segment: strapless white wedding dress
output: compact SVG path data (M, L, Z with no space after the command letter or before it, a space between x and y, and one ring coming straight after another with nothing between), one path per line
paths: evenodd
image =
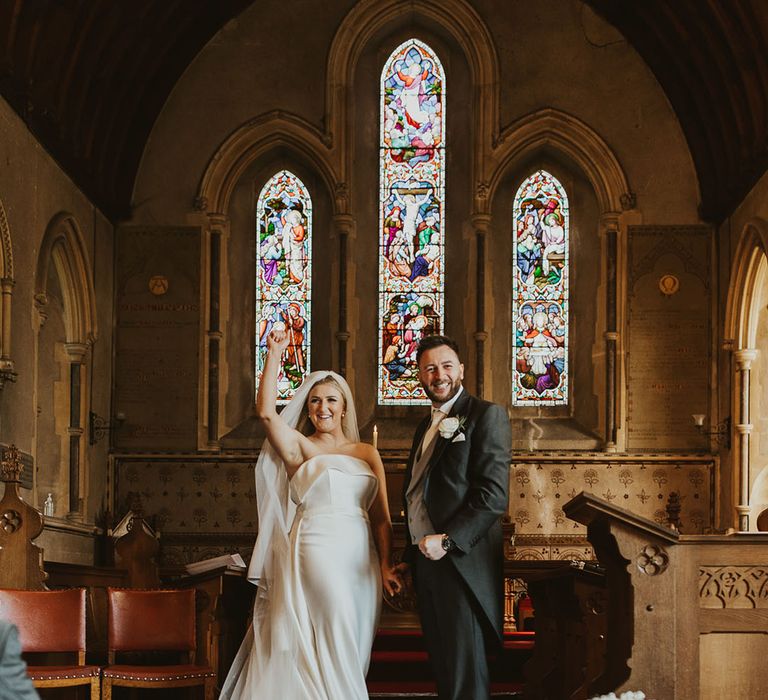
M287 553L276 552L275 556L286 557L279 567L283 574L269 592L267 605L256 604L254 620L224 684L220 698L239 700L363 700L368 698L365 680L381 605L381 575L367 512L377 492L378 482L367 463L359 458L335 454L314 456L300 466L290 482L290 496L298 508L291 528Z

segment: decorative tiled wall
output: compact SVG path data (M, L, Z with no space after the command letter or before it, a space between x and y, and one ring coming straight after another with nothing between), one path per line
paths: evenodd
M182 456L179 457L123 458L116 460L115 512L118 518L131 507L137 495L145 516L161 536L161 565L176 566L234 552L249 558L257 530L257 514L254 475L255 459L229 458L216 459Z
M597 454L586 457L573 453L571 457L560 455L540 455L523 460L515 459L511 467L509 513L518 535L586 535L586 527L567 519L561 506L582 491L590 493L615 505L661 524L668 520L665 509L670 493L676 490L681 496L681 531L686 534L700 534L710 531L713 521L714 460L698 456L625 456L607 459L605 455Z
M602 453L541 453L515 457L510 469L509 519L515 526L515 543L506 556L517 559L590 559L594 555L586 539L586 528L566 518L561 506L583 490L663 525L667 521L666 505L671 491L680 493L682 533L698 534L710 531L713 523L713 489L715 469L714 459L695 455L606 455ZM161 534L162 565L175 566L237 551L248 560L257 531L256 494L254 484L255 455L241 456L202 457L189 455L117 458L115 465L115 514L118 519L139 499L144 515ZM393 514L398 514L403 455L391 460L384 458L391 477L390 501Z

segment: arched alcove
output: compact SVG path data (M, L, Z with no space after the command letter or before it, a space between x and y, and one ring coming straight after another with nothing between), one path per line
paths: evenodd
M206 230L204 270L210 279L218 258L220 286L218 292L221 336L218 341L219 367L218 407L209 399L200 415L212 415L212 407L219 412L216 434L227 445L245 444L260 436L252 416L255 386L254 369L256 364L255 319L257 208L259 192L278 171L289 170L307 187L313 206L312 258L318 262L312 266L312 365L320 367L332 367L334 334L329 332L338 322L332 310L337 307L339 264L335 213L340 203L331 166L317 142L311 147L294 132L291 136L283 132L267 134L261 130L244 127L232 142L222 147L222 153L226 152L230 170L219 168L220 161L207 173L205 180L210 196L202 224ZM277 130L286 124L286 120L277 117L270 125ZM200 375L210 377L207 366L202 366ZM212 255L212 245L218 246L219 255ZM211 355L207 352L202 363L207 364ZM209 439L214 435L208 423ZM241 147L239 159L233 155Z
M516 448L569 445L583 449L596 449L603 445L615 447L619 426L614 409L620 395L619 384L621 355L617 342L620 310L615 283L624 237L620 224L621 212L634 205L627 177L612 149L588 124L559 110L547 108L528 115L503 130L487 163L481 185L475 194L476 218L485 220L484 246L494 252L487 257L488 271L486 278L493 291L486 309L490 330L506 334L506 348L491 348L491 383L511 386L511 305L498 301L510 298L511 291L509 262L512 258L512 198L524 179L541 168L554 174L564 185L571 201L572 316L570 331L574 339L577 320L579 352L571 352L575 361L571 387L573 398L567 407L526 407L513 409L513 418L519 419ZM609 279L614 280L611 289L605 284ZM607 370L608 357L613 371Z
M35 282L35 303L38 321L35 342L36 393L38 404L53 406L53 412L38 416L36 428L36 456L37 468L34 483L37 501L42 502L49 491L54 495L55 514L78 520L82 518L87 492L86 445L88 405L87 399L91 364L91 347L97 336L95 300L90 263L80 230L74 217L62 212L51 221L44 236L38 258Z
M768 503L768 476L764 467L756 474L758 466L765 464L768 444L768 406L766 399L768 380L768 223L756 217L747 224L742 232L734 252L726 308L724 336L729 340L733 354L730 403L733 428L736 439L728 460L721 466L726 472L722 478L731 486L725 493L724 511L730 523L737 519L739 530L753 530L756 526L757 515Z

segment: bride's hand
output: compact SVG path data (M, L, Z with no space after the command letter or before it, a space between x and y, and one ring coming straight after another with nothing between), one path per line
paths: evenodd
M281 357L289 342L289 337L286 331L273 329L269 334L267 338L267 347L268 351L276 351Z
M404 587L402 579L394 567L385 564L381 566L382 584L385 592L389 597L393 597L402 591Z

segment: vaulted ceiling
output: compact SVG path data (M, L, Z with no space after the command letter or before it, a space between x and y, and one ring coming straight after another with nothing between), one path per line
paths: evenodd
M0 93L79 186L113 220L129 218L134 181L147 137L171 90L193 58L226 22L239 14L253 0L4 0L0 0ZM654 73L677 114L692 154L700 184L702 217L718 223L729 215L768 167L768 4L763 0L585 0L588 4L626 37Z

